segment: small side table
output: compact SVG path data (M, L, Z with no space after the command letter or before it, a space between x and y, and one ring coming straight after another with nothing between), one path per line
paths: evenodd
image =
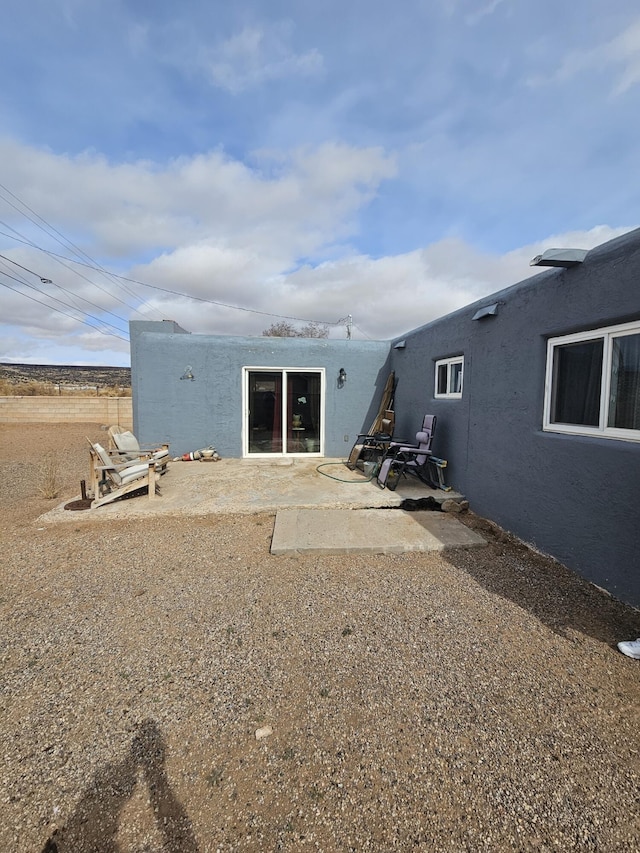
M292 427L292 433L294 433L294 438L292 443L295 447L295 451L292 445L292 449L295 452L302 452L304 449L303 440L303 436L300 434L305 432L305 427Z

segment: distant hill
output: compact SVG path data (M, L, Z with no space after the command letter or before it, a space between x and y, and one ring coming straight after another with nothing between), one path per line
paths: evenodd
M118 386L125 388L131 388L131 368L125 367L49 365L19 364L0 363L0 379L13 385L31 382L38 382L79 388L92 387L104 388Z

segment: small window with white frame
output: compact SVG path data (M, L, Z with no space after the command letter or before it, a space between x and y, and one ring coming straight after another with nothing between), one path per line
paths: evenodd
M640 441L640 321L549 339L547 350L547 357L543 430Z
M435 366L435 391L434 396L437 398L449 398L458 399L462 397L463 383L464 359L463 355L450 358L437 360Z

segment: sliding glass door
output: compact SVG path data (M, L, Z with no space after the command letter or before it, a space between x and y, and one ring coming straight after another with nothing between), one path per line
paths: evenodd
M324 373L322 369L301 370L289 369L245 368L244 375L245 397L244 446L245 455L275 455L322 454L323 426L323 385Z

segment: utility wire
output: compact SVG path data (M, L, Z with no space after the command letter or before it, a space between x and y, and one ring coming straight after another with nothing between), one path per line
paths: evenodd
M93 330L99 333L115 337L129 344L129 339L121 337L121 335L112 333L98 328L88 322L66 312L56 308L10 285L5 282L0 280L0 286L6 287L10 290L47 308L56 312L64 315L74 320L88 326ZM26 283L15 277L6 273L1 274L20 283Z
M18 212L46 233L62 246L70 250L79 257L84 257L93 264L93 269L99 272L108 278L111 274L100 265L90 256L65 237L62 233L36 212L25 202L9 189L0 183L0 189L7 193L34 216L40 221L37 222L5 197L3 200ZM131 296L137 298L136 294L131 291L125 286L116 282L114 283ZM44 223L45 228L39 223Z
M369 340L372 340L369 335L368 335L358 326L354 323L353 325L363 336Z
M168 294L230 309L272 317L278 319L286 319L306 323L317 323L321 325L337 326L341 325L341 321L321 321L278 314L244 307L196 296L151 284L129 277L120 275L112 272L113 277ZM90 269L97 269L87 263L60 255L57 253L39 246L28 239L19 239L0 230L1 235L25 244L55 258L61 258L71 263L80 265ZM16 231L1 220L0 222L4 226Z
M140 311L109 291L63 261L75 264L80 264L100 273L102 271L98 268L90 265L45 249L26 237L11 226L0 220L0 224L19 235L23 239L4 233L6 232L0 232L9 238L43 252L49 255L61 265L73 274L78 276L88 283L104 293L111 299L113 299L139 315L144 316ZM100 310L106 311L107 309L100 308ZM134 294L135 299L140 298Z
M16 277L0 270L2 274L18 282L44 296L50 300L70 309L95 321L104 327L109 327L120 333L122 330L110 323L92 315L51 295L41 290L41 289L25 280L23 277ZM74 317L74 319L81 321L81 317ZM48 306L54 310L58 310L52 306ZM93 327L100 331L99 327Z
M1 254L0 258L24 270L40 279L41 283L46 284L50 284L58 288L69 295L72 300L80 300L97 309L102 312L111 316L126 326L128 321L120 316L85 298L74 293L51 279L43 277L38 273ZM75 304L74 308L82 313L87 313L79 306ZM24 279L24 283L29 287L28 282Z
M113 273L100 266L96 261L70 241L59 231L8 188L0 182L0 189L9 195L34 216L39 222L26 214L0 192L0 197L18 212L50 236L63 247L68 248L77 256L86 258L90 263L68 258L63 259L71 263L77 263L111 278L132 283L172 295L222 307L275 318L307 323L316 323L322 325L337 326L345 321L317 321L253 309L191 295L153 285L131 278ZM23 237L25 242L35 248L45 252L56 258L60 264L64 256L45 250L26 238L10 226L0 220L1 224ZM83 278L89 283L106 293L103 288L91 281L80 273L68 267L63 263L66 268ZM143 316L138 310L109 293L110 298L115 298L131 310ZM135 299L137 295L123 285L118 285ZM46 229L39 223L45 223Z
M279 319L286 319L298 322L311 323L315 323L319 325L339 325L339 323L328 321L319 321L279 314L233 305L219 301L208 299L153 285L131 278L122 276L125 280L172 295L190 299L196 301L219 306L235 310L272 317Z

